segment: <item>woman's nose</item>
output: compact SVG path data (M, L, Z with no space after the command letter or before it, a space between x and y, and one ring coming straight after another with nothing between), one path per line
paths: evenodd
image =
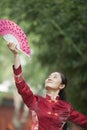
M52 80L52 77L49 77L48 80Z

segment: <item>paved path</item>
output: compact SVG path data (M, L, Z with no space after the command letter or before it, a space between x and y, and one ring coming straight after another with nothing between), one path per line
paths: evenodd
M12 107L0 106L0 130L15 130L12 123L13 116L14 110L14 108ZM25 125L24 123L23 129L20 130L30 130L30 125L31 123L28 116L28 120L27 118Z

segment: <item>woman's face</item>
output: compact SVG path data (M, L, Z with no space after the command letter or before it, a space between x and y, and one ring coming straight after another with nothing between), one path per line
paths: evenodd
M60 73L56 72L52 73L51 73L47 79L45 81L45 88L47 89L51 89L56 90L60 89L60 88L62 81Z

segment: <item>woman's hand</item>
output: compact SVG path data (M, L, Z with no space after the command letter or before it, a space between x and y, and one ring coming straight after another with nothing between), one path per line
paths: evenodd
M7 47L11 50L14 55L18 54L18 49L16 48L16 44L12 43L7 43Z
M12 52L14 55L14 67L17 68L20 66L20 59L18 51L15 44L13 43L8 43L7 46Z

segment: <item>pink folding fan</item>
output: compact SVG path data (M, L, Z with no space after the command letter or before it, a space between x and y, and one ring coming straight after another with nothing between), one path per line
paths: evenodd
M17 49L19 50L28 56L30 56L30 48L27 37L26 36L22 29L15 23L12 21L5 19L1 19L0 22L0 35L2 35L4 39L8 42L15 43L17 45Z

